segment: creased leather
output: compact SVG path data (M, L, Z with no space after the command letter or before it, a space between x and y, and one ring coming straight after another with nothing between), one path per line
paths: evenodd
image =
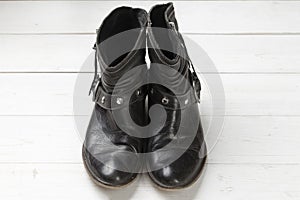
M183 137L192 137L188 127L193 126L198 127L196 135L192 143L185 152L179 158L169 165L165 166L161 169L149 172L149 176L155 183L161 187L171 189L177 189L186 187L195 181L199 175L204 165L206 157L206 149L198 106L194 95L191 96L187 95L192 83L192 75L188 60L178 54L186 53L186 48L183 40L179 32L172 34L172 31L169 31L165 34L157 35L149 31L148 39L149 49L149 56L152 64L151 64L149 76L154 79L163 79L172 89L176 89L177 93L187 98L189 102L186 106L180 108L176 102L180 101L181 97L177 98L171 91L170 88L166 88L160 85L153 84L150 88L149 98L149 107L155 104L163 105L167 113L167 118L166 122L157 135L148 140L148 151L153 152L162 148L173 140L184 140L188 138L176 138L177 132L180 126L185 127L186 132ZM172 3L154 6L151 10L150 17L152 27L158 27L172 29L170 22L176 25L173 32L178 32L178 25L175 16L174 8ZM164 156L167 160L172 158L176 153L180 147L174 147L174 149L169 149L168 153L155 155L149 160L147 160L147 167L160 166L162 163L156 160L164 160L157 156ZM181 76L167 70L162 70L157 63L165 65L179 72ZM160 44L173 49L173 53L177 51L177 55L159 49ZM169 100L168 105L164 105L160 97L167 96ZM172 45L162 44L158 41L172 42ZM164 16L163 22L160 18L156 16ZM190 81L183 81L186 79Z
M105 37L109 38L111 31L116 31L112 26L119 30L113 33L117 34L123 31L119 28L125 25L124 29L139 28L137 34L133 33L130 39L135 42L132 48L136 47L140 48L145 46L146 38L146 24L147 14L144 10L125 7L120 7L111 12L100 27L97 37L97 46L99 54L97 55L102 73L101 79L96 90L95 105L86 134L85 141L83 147L83 157L84 163L88 171L96 181L103 185L114 187L124 186L134 180L140 168L142 167L137 154L143 151L143 142L141 139L134 137L120 129L114 118L112 111L116 109L123 119L122 124L130 129L131 125L126 119L129 117L125 111L125 106L129 106L131 117L137 124L145 124L146 119L145 106L146 90L139 88L141 92L128 97L122 106L107 104L108 98L115 99L112 93L116 91L116 95L120 96L129 95L125 93L140 82L146 76L147 68L145 64L145 49L133 50L118 58L113 58L109 53L114 53L114 49L122 48L122 45L114 43L107 46L101 46L101 42L104 42ZM132 76L126 77L126 72L135 67L141 65L145 65ZM120 78L125 76L125 81L120 83L117 89L115 85ZM134 23L130 21L124 21L124 17L139 23ZM100 99L102 95L106 95L105 101Z

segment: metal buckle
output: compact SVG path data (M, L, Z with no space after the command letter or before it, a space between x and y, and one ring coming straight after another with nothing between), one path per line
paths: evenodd
M198 103L200 103L200 98L201 84L199 79L195 71L194 73L193 71L192 76L192 83L194 91L195 96Z
M89 91L89 96L92 92L93 93L92 98L93 101L96 101L96 95L98 86L101 81L101 78L98 74L97 77L94 81L93 79L93 81Z
M101 77L98 73L97 68L98 68L97 51L97 44L95 43L93 47L94 51L95 49L94 67L95 67L94 76L89 92L89 96L92 92L93 94L92 100L95 101L96 99L96 95L98 86L101 81ZM96 31L98 32L99 30L97 29Z

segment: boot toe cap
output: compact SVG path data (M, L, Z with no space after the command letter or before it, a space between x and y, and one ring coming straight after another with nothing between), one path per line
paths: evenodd
M190 157L184 154L183 156L168 166L165 167L161 169L150 172L149 171L149 175L153 182L160 187L166 189L180 189L185 188L191 185L196 181L201 174L203 168L205 163L206 157L202 159L192 159L192 157Z
M124 186L130 183L137 177L137 173L118 170L118 168L116 165L119 163L114 163L113 160L109 161L105 164L100 161L94 157L89 153L85 150L83 153L83 158L85 166L89 174L95 182L100 184L101 185L109 187L113 187L115 188Z

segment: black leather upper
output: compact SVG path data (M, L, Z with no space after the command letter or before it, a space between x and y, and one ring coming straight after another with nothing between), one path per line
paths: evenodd
M128 184L136 177L137 173L141 167L141 163L139 162L138 153L142 152L144 144L140 138L134 137L124 131L119 127L124 126L130 130L135 131L131 121L127 120L130 116L136 124L145 124L146 115L145 110L145 99L148 91L143 87L139 88L134 87L146 77L147 69L145 58L146 26L147 13L143 10L126 7L120 7L111 12L110 15L106 18L98 31L96 44L97 60L101 69L101 79L95 79L96 83L93 84L95 106L91 118L86 134L83 150L83 157L85 165L88 171L96 181L103 185L112 187L116 187ZM113 114L114 110L122 119L121 125L117 123ZM134 74L126 74L133 68L142 65ZM119 37L118 34L130 30L129 34L124 34ZM120 84L116 85L121 78L123 78Z
M156 151L163 147L172 141L178 141L179 145L169 149L165 154L166 159L172 160L172 156L178 156L178 150L182 147L181 144L186 140L192 140L190 145L185 149L183 154L178 158L174 158L172 163L160 169L149 172L151 179L158 185L163 188L174 189L182 188L189 185L195 181L199 175L204 165L206 157L206 147L203 134L198 106L199 95L201 87L199 82L192 71L191 63L188 57L186 48L182 37L178 31L178 25L175 16L173 5L169 4L158 5L153 8L150 13L150 17L152 30L149 31L148 40L149 56L152 64L151 64L149 76L153 79L163 79L165 83L170 86L168 88L155 84L151 85L149 96L149 107L155 104L159 104L164 107L167 114L167 119L164 125L159 131L157 135L148 140L148 151ZM154 167L161 164L156 160L165 161L155 155L148 161L148 166ZM165 70L161 65L168 67L173 70ZM184 133L177 135L180 128ZM160 29L156 30L156 26L165 30ZM174 69L179 73L173 73ZM191 127L197 127L193 131ZM177 93L175 96L174 91Z
M161 187L171 189L184 187L194 182L199 175L204 165L206 157L206 149L198 107L201 85L188 57L186 48L181 35L178 31L178 26L175 16L173 5L169 3L155 6L148 15L145 10L122 7L113 10L103 22L97 33L97 40L95 45L96 55L95 66L99 66L101 70L101 77L96 74L91 89L94 95L95 106L91 117L82 151L84 163L89 173L97 183L111 187L117 187L125 185L133 181L143 166L140 153L148 153L146 165L152 180ZM158 112L151 114L152 122L164 122L160 128L156 123L144 132L138 134L135 124L139 126L145 126L150 123L147 110L158 104L165 110L166 116ZM148 71L145 60L146 52L146 34L151 65ZM150 80L151 84L140 86L146 80ZM139 135L145 138L136 137L133 135ZM157 30L153 27L165 28ZM166 83L164 85L154 83Z

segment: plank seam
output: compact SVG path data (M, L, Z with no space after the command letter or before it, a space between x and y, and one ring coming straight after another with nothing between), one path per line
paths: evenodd
M190 32L182 32L183 35L196 35L211 36L209 35L215 36L213 35L220 36L257 36L269 36L273 35L278 36L287 36L292 35L299 36L300 34L300 32L196 32L198 33ZM8 32L0 32L0 35L18 35L22 36L29 35L35 36L33 35L96 35L96 33L92 32L56 32L52 33L34 32L22 32L18 33Z

